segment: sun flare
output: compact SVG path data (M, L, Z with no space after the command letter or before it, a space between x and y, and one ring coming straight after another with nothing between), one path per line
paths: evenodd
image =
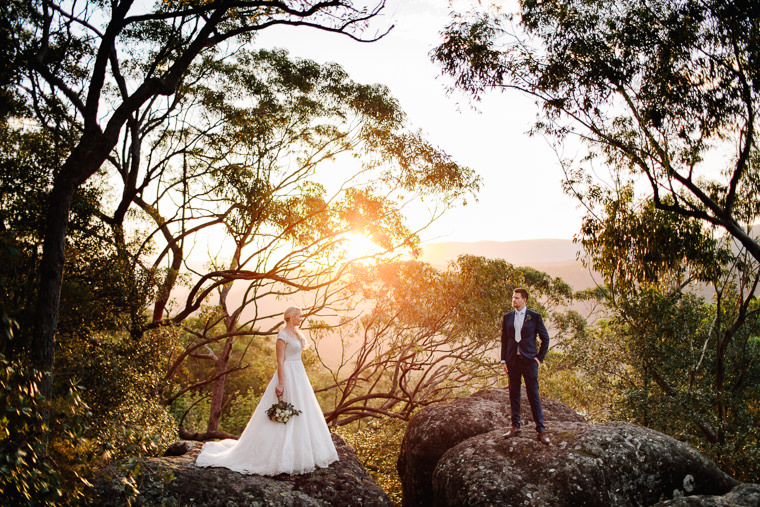
M355 260L356 259L368 258L381 254L384 250L363 234L359 233L350 233L345 235L343 244L343 248L347 259Z

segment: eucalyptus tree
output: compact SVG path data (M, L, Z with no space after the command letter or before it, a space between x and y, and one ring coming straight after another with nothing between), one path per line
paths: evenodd
M55 335L65 254L65 240L72 195L100 169L124 135L125 130L134 129L149 102L159 96L172 97L181 86L188 69L199 57L226 43L249 41L256 32L274 25L302 26L343 34L359 40L372 40L382 36L383 31L370 33L369 24L384 6L382 0L367 5L349 0L326 0L160 1L153 6L128 0L108 2L78 1L70 2L10 1L4 10L4 20L10 20L10 37L17 56L13 61L22 66L17 88L36 117L37 127L52 132L74 131L71 150L56 170L48 199L33 343L33 354L38 368L52 373ZM51 375L44 391L49 394Z
M341 426L363 419L389 417L407 421L420 407L449 400L458 395L497 385L503 376L498 367L501 318L508 309L514 287L525 286L531 293L531 306L545 314L550 325L565 318L574 295L570 287L561 280L529 268L515 267L503 260L461 255L447 270L440 270L420 261L403 261L359 267L353 271L354 282L349 289L362 302L361 315L341 328L342 357L337 361L320 357L330 376L314 389L327 396L331 406L324 415L330 424ZM552 346L563 341L573 330L554 326ZM320 353L319 338L315 350Z
M443 32L444 41L430 54L454 80L453 87L479 97L488 89L517 90L535 99L542 112L534 130L560 142L572 136L585 142L589 156L577 162L567 161L567 189L593 208L595 196L606 182L600 175L599 160L610 170L609 182L623 186L630 180L638 182L636 194L649 197L656 207L727 231L759 262L760 244L747 227L757 219L758 179L756 130L758 101L760 97L760 40L757 35L760 6L757 2L716 0L679 2L666 0L644 2L604 1L522 0L519 14L513 18L494 9L456 16Z
M272 309L273 298L303 298L306 316L339 311L344 298L345 271L352 261L344 245L351 235L362 235L377 244L379 255L418 245L417 233L407 226L402 206L424 195L434 214L476 191L480 179L468 168L463 167L408 126L405 115L385 86L354 83L338 65L290 59L285 51L247 51L241 47L232 54L202 61L189 70L186 84L171 103L158 102L141 120L134 136L109 160L122 176L121 200L108 218L124 251L129 250L120 234L130 202L155 224L140 248L129 252L136 270L155 275L158 288L149 320L132 324L138 332L169 325L180 325L206 303L217 306L199 328L183 326L192 338L170 361L164 378L169 383L189 357L212 364L207 377L162 393L167 404L189 391L199 391L212 384L210 423L202 439L215 436L227 394L224 378L245 361L231 357L236 340L272 336L281 322L276 318L285 308ZM214 247L228 243L200 269L189 262L192 246L211 241ZM150 238L156 235L161 246L153 256ZM177 281L183 273L190 280L188 288ZM154 129L159 117L169 128ZM134 158L149 147L143 160Z
M760 466L755 451L758 444L755 410L748 401L757 397L760 387L760 343L757 338L760 327L760 311L756 298L760 274L757 263L735 240L708 230L698 222L667 211L658 210L652 201L636 201L632 188L624 188L618 193L605 193L603 212L584 221L580 238L589 256L587 260L606 282L608 315L567 346L566 356L594 388L612 393L616 402L609 412L690 441L735 475L746 478L755 476Z

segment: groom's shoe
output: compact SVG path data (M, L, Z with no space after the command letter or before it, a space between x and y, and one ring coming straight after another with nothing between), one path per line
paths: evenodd
M546 436L545 432L537 432L537 440L541 443L546 445L550 445L550 441L548 437Z
M504 434L503 437L506 438L511 438L517 436L520 432L520 428L514 427L515 426L511 427L510 431Z

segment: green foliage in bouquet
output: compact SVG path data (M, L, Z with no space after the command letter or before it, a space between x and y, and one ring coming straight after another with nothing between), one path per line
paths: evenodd
M266 412L270 420L275 421L273 422L287 423L291 417L301 414L301 411L297 409L290 403L284 401L284 400L280 400L271 406Z

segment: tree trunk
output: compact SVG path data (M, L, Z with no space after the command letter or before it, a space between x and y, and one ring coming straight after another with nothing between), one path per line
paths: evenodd
M77 188L96 172L113 146L100 134L89 135L85 134L72 151L55 178L53 188L48 198L48 207L40 268L39 290L35 312L35 327L32 337L32 357L35 367L45 373L41 393L48 401L52 397L56 331L64 269L66 240L70 211L73 195ZM44 411L43 416L46 423L49 414Z
M218 430L224 400L226 375L222 375L216 381L212 398L210 409L207 433L217 432ZM234 338L227 338L224 349L220 357L216 362L216 375L227 370L228 365L231 354Z
M40 269L40 285L36 309L35 327L32 339L32 357L35 367L45 373L41 392L48 401L52 395L53 368L55 352L55 340L65 257L65 246L70 208L75 187L71 182L61 178L57 178L50 196Z
M716 341L717 343L715 374L716 405L717 425L717 437L720 444L725 444L725 428L727 423L728 417L726 402L724 398L725 380L725 362L726 348L722 340L719 337Z

